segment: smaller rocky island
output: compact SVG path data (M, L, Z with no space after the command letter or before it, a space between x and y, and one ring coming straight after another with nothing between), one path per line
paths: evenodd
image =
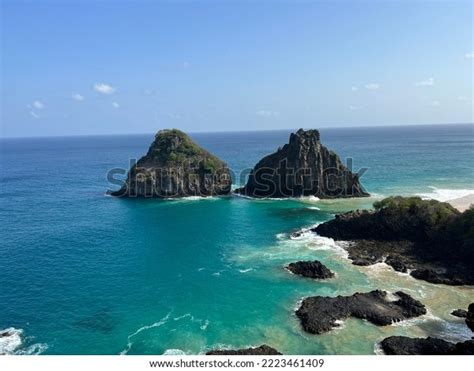
M267 345L263 344L262 346L234 350L230 349L222 349L212 350L206 353L206 355L283 355L275 349Z
M225 163L201 147L182 131L175 129L167 129L158 132L146 155L141 158L130 170L123 186L118 191L110 192L111 195L119 197L140 197L173 198L196 196L212 196L229 194L231 190L231 177L230 172Z
M315 227L312 231L322 236L351 242L346 248L353 263L357 265L371 265L376 263L385 262L399 272L410 273L413 277L434 283L452 285L474 285L474 209L469 209L462 213L448 204L432 200L423 200L418 197L396 197L387 198L374 204L374 210L358 210L339 215L334 219Z
M315 196L321 198L333 198L364 197L369 196L360 183L359 176L343 165L338 155L321 144L320 139L320 134L318 130L306 130L300 129L295 133L290 134L289 143L280 148L276 152L265 157L258 162L250 173L247 183L244 187L236 190L236 192L250 197L261 198L283 198L307 196Z
M288 264L285 268L292 273L303 277L315 279L326 279L334 277L334 273L319 261L315 260L316 261L300 261L293 263Z
M399 300L391 301L387 300L387 292L379 290L375 290L367 293L356 293L351 296L326 297L320 296L309 297L304 299L296 313L304 330L309 333L316 334L321 334L339 326L338 322L349 317L353 317L367 320L376 325L381 326L391 325L390 324L426 314L426 309L424 305L407 294L400 291L395 293Z

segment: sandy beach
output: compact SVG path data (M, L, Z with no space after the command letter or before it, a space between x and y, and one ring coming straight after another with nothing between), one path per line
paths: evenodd
M462 212L466 210L472 205L474 205L474 194L470 194L462 197L446 201L450 204L457 209Z

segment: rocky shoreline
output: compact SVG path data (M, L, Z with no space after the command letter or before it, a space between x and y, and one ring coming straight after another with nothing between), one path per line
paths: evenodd
M474 340L470 340L462 342L454 343L448 342L444 340L430 337L426 338L412 338L401 336L391 336L383 340L380 345L386 355L474 355Z
M233 350L234 349L219 349L208 351L205 355L234 355L238 356L245 355L283 355L279 351L265 344L257 347L253 347Z
M426 309L424 305L407 294L400 291L395 293L399 300L389 301L385 291L377 290L366 293L356 293L351 296L326 297L318 296L305 298L296 312L303 328L306 332L314 334L321 334L339 326L338 321L351 317L367 320L372 323L379 326L385 326L390 324L426 314Z
M455 285L474 285L474 243L470 233L474 219L474 208L461 213L448 204L432 200L422 200L417 197L406 198L392 197L375 204L375 210L358 210L339 215L334 219L316 227L311 230L321 236L350 242L345 247L353 264L364 266L384 262L397 271L409 274L415 278L438 284Z
M382 340L380 345L385 354L390 355L474 355L474 337L470 340L454 343L446 341L442 339L430 337L426 338L411 338L403 336L392 336ZM466 324L474 333L474 303L470 303L468 310L458 309L452 312L451 314L465 319Z

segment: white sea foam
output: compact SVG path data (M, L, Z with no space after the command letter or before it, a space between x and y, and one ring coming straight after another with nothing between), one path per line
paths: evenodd
M424 199L434 199L439 201L444 202L464 197L470 195L474 195L474 189L445 189L433 187L428 187L433 191L426 193L418 193L417 195Z
M48 348L47 344L38 343L23 347L23 330L12 327L0 331L0 355L10 355L14 354L19 355L37 355L42 353Z
M296 198L298 200L300 200L306 202L317 202L321 199L313 195L309 195L311 196L304 196Z
M202 330L206 330L210 323L208 319L204 319L196 318L190 313L185 313L185 314L173 318L174 321L179 321L188 318L192 323L196 323L200 325L200 329Z
M179 316L173 318L174 321L178 321L182 319L187 318L193 316L189 313L186 313L186 314Z
M279 240L283 240L287 238L288 235L285 233L278 233L277 235L276 233L276 238Z
M408 327L420 324L420 323L428 321L443 321L442 319L436 316L427 308L427 313L418 317L408 319L397 322L392 322L392 326L401 327Z
M16 355L37 355L41 354L48 348L47 344L39 343L28 346L29 347L23 348L25 349L20 349L15 352Z
M317 235L311 230L316 227L321 223L318 223L308 227L302 228L298 231L290 236L290 239L295 240L299 240L306 239L309 237L313 237Z
M22 336L23 330L11 327L0 331L0 355L13 354L22 344Z
M314 206L309 206L311 207L307 207L307 209L312 210L322 210L318 207Z
M169 319L171 314L171 310L167 315L158 321L150 325L146 325L141 327L133 333L127 337L127 345L125 349L120 352L120 355L124 355L128 353L133 345L132 338L144 331L161 326L168 322Z
M200 329L204 331L205 330L206 330L209 325L210 321L209 323L209 320L205 319L207 320L203 320L205 321L201 324Z
M213 196L186 196L188 197L172 198L164 198L165 201L167 201L182 202L187 201L199 201L208 200L212 201L217 200L221 197Z
M336 320L333 322L337 325L330 330L339 331L343 329L344 329L345 325L345 321L343 320Z
M384 351L383 350L381 345L381 341L377 341L374 346L374 354L377 355L385 355Z
M237 197L258 201L293 201L312 202L316 202L321 200L317 197L312 195L311 196L289 197L254 197L237 193L232 193L232 196Z
M239 272L242 273L246 273L253 270L253 268L249 268L247 269L239 269Z

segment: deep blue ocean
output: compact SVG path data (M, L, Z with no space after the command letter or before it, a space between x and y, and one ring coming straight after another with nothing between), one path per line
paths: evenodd
M474 288L430 284L393 271L382 264L370 267L353 267L340 247L330 240L306 233L300 239L291 239L289 233L333 218L337 212L370 206L375 199L394 194L417 195L447 200L474 193L474 125L440 125L428 126L320 129L322 143L339 154L343 160L352 158L353 170L368 168L360 181L373 196L367 199L323 200L308 198L289 200L254 200L233 196L217 198L170 200L125 200L107 196L107 172L114 168L128 169L130 159L137 159L146 153L154 135L102 136L0 139L0 330L10 328L16 335L0 341L0 353L35 354L147 354L180 353L197 354L213 348L268 344L287 354L377 354L377 342L392 334L441 337L453 340L471 337L461 319L449 315L452 309L465 307L474 300ZM302 297L310 295L338 295L370 290L374 288L396 291L402 289L424 302L430 310L426 316L394 326L378 327L364 321L348 319L341 327L323 335L308 335L301 330L294 311ZM253 167L259 159L287 142L290 131L276 131L191 134L195 141L227 162L234 173ZM336 273L336 278L324 282L316 282L291 275L281 267L288 263L303 259L318 259Z

